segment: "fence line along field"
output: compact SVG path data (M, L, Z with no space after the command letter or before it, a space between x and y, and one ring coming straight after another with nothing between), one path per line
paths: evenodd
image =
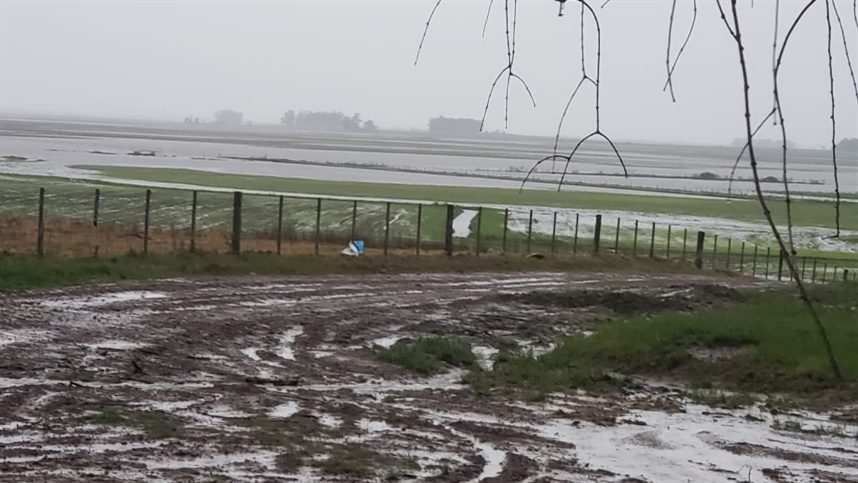
M160 188L151 191L141 187L55 179L7 177L0 197L0 252L68 256L114 256L129 253L172 253L184 251L233 252L237 250L286 254L337 253L353 239L365 240L368 254L454 252L568 254L610 252L635 257L662 258L755 275L784 277L784 268L779 252L772 253L771 247L718 235L697 224L693 228L605 216L568 210L485 207L281 196L266 194L241 194L241 208L237 209L235 192ZM858 266L858 254L816 251L800 251L802 270L813 281L855 277ZM704 230L703 244L698 246L698 230Z

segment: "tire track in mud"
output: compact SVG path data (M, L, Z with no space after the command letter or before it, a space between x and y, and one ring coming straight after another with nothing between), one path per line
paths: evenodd
M629 477L664 482L666 475L694 481L727 481L741 466L756 471L785 468L799 481L820 468L838 478L858 478L855 439L816 436L811 450L794 434L772 431L770 417L761 414L752 422L740 412L712 418L703 407L690 406L676 390L645 391L624 399L592 398L582 394L553 395L544 403L524 403L497 397L478 398L461 383L462 371L421 378L374 360L371 345L430 333L462 335L490 356L502 339L539 350L563 334L590 330L597 314L589 307L567 311L560 320L548 309L519 303L513 295L536 290L599 290L608 293L632 292L657 299L689 296L694 287L716 284L751 288L764 285L756 280L673 276L538 273L528 274L417 275L293 278L256 277L120 283L3 295L0 304L0 481L81 481L96 476L107 481L179 481L219 478L237 481L369 481L390 477L428 481L619 481ZM827 416L803 414L796 420L827 425ZM671 410L641 409L641 399ZM354 466L330 468L331 461Z

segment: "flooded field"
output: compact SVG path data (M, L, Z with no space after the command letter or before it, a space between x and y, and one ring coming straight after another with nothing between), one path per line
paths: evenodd
M429 334L451 334L469 341L484 368L491 368L500 349L511 345L545 352L560 336L593 330L605 308L598 305L552 311L521 303L513 294L538 290L590 290L609 295L633 292L659 306L710 307L735 288L752 289L763 282L684 276L643 277L597 274L478 274L296 278L245 278L125 283L6 295L0 301L6 323L0 331L0 481L288 481L587 482L730 481L831 482L858 481L858 428L847 407L822 414L796 410L774 413L757 406L732 411L692 403L681 383L638 380L623 392L599 397L575 391L529 402L500 394L479 396L462 381L464 371L453 368L423 377L375 359L373 349Z
M68 176L72 165L143 166L185 168L227 173L345 181L356 181L472 187L516 188L535 161L553 152L553 140L536 138L436 139L424 134L366 135L299 133L267 128L249 128L230 131L209 127L173 125L114 125L5 119L0 120L0 156L17 156L46 162L0 166L3 172ZM606 191L608 186L620 192L633 192L637 188L715 193L727 193L729 175L739 148L653 145L626 143L619 146L631 176L623 179L621 166L606 145L596 143L580 151L566 181L584 183L592 187L571 186L566 189ZM795 192L833 193L834 183L829 154L822 150L793 150L790 160L790 175ZM841 192L858 193L858 154L841 152L840 171ZM541 166L529 188L554 189L563 166L548 162ZM781 179L782 173L778 149L761 149L760 176ZM747 181L736 181L733 186L734 193L749 193L754 187ZM745 161L736 173L737 179L749 180L751 174ZM764 189L774 193L784 190L780 182L765 182ZM241 161L236 158L268 159L268 161ZM307 162L303 165L272 160Z

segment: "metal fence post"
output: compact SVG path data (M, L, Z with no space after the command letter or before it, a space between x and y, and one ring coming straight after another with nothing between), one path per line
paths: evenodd
M482 216L483 208L479 206L477 216L477 222L476 245L476 256L479 256L481 248L481 230Z
M619 243L621 224L621 219L619 216L617 219L617 224L615 236L615 241L614 250L615 254L619 254Z
M422 217L423 208L422 204L418 204L417 224L416 243L416 255L420 255L421 243Z
M356 221L357 215L358 201L354 200L353 202L351 222L351 232L350 241L355 240L356 236Z
M553 224L551 242L550 250L551 254L554 254L555 252L556 235L557 219L558 213L555 211L553 214Z
M713 269L716 265L717 254L718 240L718 234L715 234L714 237L713 242L712 263L712 264Z
M745 241L743 241L741 245L741 249L739 265L739 273L742 274L744 273L744 265L745 245Z
M577 253L578 236L579 228L579 215L580 214L576 213L575 223L575 227L573 243L573 255Z
M317 197L316 216L315 230L314 241L314 254L319 256L320 250L320 241L321 221L321 217L322 199Z
M384 243L383 252L384 256L388 256L390 225L391 202L387 202L386 205L385 220L385 224Z
M728 238L727 254L726 259L726 267L725 265L726 270L729 270L730 268L731 255L732 239Z
M527 239L526 250L529 254L531 250L532 233L533 221L533 210L530 210L529 215L529 219Z
M637 248L638 234L639 222L637 219L635 222L634 234L633 243L633 257L637 257Z
M280 255L282 254L282 228L283 222L284 200L284 196L279 196L278 215L277 241L277 254Z
M190 248L191 252L196 252L196 228L197 216L198 194L198 190L193 190L192 195L191 218Z
M596 219L594 233L594 253L599 253L600 245L601 234L602 220L602 214L596 215Z
M242 216L243 193L239 192L235 192L234 195L233 218L232 241L232 253L236 255L241 253Z
M40 258L45 256L45 188L40 188L39 192L38 215L37 249L37 254Z
M144 227L143 250L143 254L148 254L149 236L150 222L151 200L151 190L147 189L145 197L144 220Z
M509 209L506 207L504 215L504 221L502 241L502 252L506 253L507 247L507 235L508 229Z

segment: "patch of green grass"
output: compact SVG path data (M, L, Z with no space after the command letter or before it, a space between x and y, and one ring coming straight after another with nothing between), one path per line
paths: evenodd
M716 311L689 313L668 312L649 317L637 317L606 323L589 337L573 336L566 339L554 350L538 357L523 353L501 353L492 371L473 371L468 380L482 391L489 387L510 387L531 391L548 392L573 388L608 389L623 384L616 374L668 376L681 378L699 387L713 386L740 392L786 393L809 398L821 397L819 391L839 391L854 402L858 389L858 361L854 351L858 344L858 326L856 319L858 285L852 284L832 284L811 289L844 377L842 382L832 378L823 344L806 308L796 296L786 291L773 291L749 295L742 303ZM725 358L697 358L692 355L700 348L716 349L742 347ZM724 404L741 402L724 397ZM717 393L707 393L712 400L719 397Z
M3 162L4 161L11 162L19 162L26 161L29 159L28 158L20 156L12 155L7 155L2 157Z
M476 362L476 358L469 343L461 339L453 337L430 336L421 338L415 341L400 340L388 348L375 347L375 354L378 359L384 362L394 364L415 372L426 375L436 374L442 371L445 364L457 367L472 367Z
M145 255L133 254L109 258L39 258L32 256L0 254L0 292L34 288L73 285L94 281L112 281L219 275L223 276L252 274L265 275L307 275L393 273L462 273L484 271L613 271L643 273L695 273L693 266L648 259L627 259L610 255L569 257L551 257L541 260L514 255L496 255L475 257L471 255L441 256L403 256L346 258L338 255L328 256L297 255L283 256L261 253L248 253L240 255L183 252L170 255Z
M736 409L743 408L755 405L758 401L755 396L746 392L732 393L717 389L698 389L689 392L688 397L695 403L713 407L728 409Z
M316 464L324 473L332 475L348 476L358 478L366 478L371 472L378 455L370 451L357 446L346 446L335 450L323 461Z
M177 418L161 411L131 411L114 408L104 408L96 413L84 418L88 423L101 425L135 427L141 429L149 439L165 439L178 437L181 433L181 421Z
M179 182L201 186L343 196L427 200L456 203L521 205L625 211L631 209L638 212L718 217L747 221L764 222L758 203L752 199L733 199L728 202L718 197L697 197L693 198L584 192L571 190L559 192L527 189L520 193L515 189L487 188L469 188L465 190L455 187L326 181L244 175L233 175L182 169L91 166L81 166L114 178L173 183ZM792 204L792 219L796 226L834 227L831 203L805 200L794 200ZM852 230L858 229L858 205L843 205L842 228ZM771 207L777 223L785 223L785 210L781 203L774 203Z

